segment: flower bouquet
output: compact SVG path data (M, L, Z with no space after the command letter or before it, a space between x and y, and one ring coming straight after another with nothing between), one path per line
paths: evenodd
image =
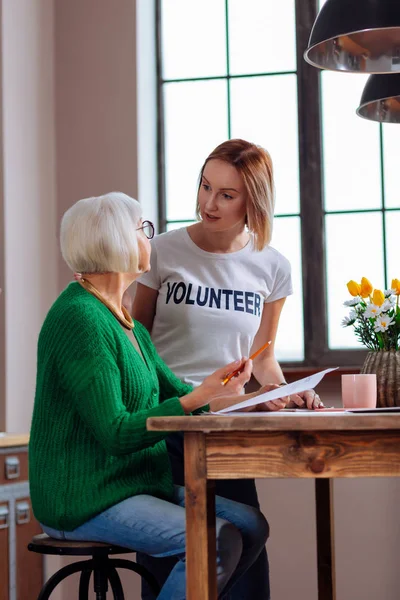
M363 277L360 284L352 280L347 283L348 292L354 297L343 304L351 309L349 315L343 319L342 326L346 327L353 326L355 334L359 341L371 351L388 350L399 350L400 328L400 309L399 305L400 283L399 279L393 279L389 290L383 291L374 288L367 278Z
M400 352L399 348L400 328L400 309L399 305L400 287L400 280L394 278L391 283L391 288L385 291L374 289L371 283L363 277L360 284L352 280L346 285L353 298L345 302L346 306L350 307L350 314L344 318L342 323L344 327L352 326L359 341L370 350L361 369L361 373L375 373L377 378L377 407L388 407L400 406Z

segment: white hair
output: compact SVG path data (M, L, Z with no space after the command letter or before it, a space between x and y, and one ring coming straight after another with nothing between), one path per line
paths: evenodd
M67 264L74 272L87 273L97 273L114 272L135 273L139 272L139 254L137 238L137 232L142 214L141 207L138 201L120 192L113 192L97 197L92 197L80 200L66 211L61 221L60 242L62 255Z

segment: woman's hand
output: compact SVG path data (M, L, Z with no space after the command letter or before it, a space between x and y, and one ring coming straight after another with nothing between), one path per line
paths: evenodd
M252 410L257 412L268 411L277 411L283 409L287 407L291 400L290 395L270 401L261 403L252 408ZM280 387L278 384L266 384L259 389L255 394L254 397L261 394L277 389Z
M204 386L204 389L207 389L213 398L223 396L235 395L240 394L244 386L247 384L251 377L253 365L252 361L244 357L243 358L227 365L219 369L204 379L204 380L200 387ZM227 376L235 370L240 370L239 374L231 378L225 385L223 382Z
M247 398L240 394L244 386L250 379L252 371L252 361L246 358L242 358L219 369L204 379L201 385L187 395L180 398L181 403L186 413L189 413L207 404L211 404L214 400L222 398L222 404L217 404L213 403L212 410L218 410L228 405L234 404ZM224 380L230 373L241 368L241 372L230 380L227 384L223 385Z
M270 401L256 405L253 409L255 411L276 411L285 408L302 408L312 410L325 407L318 394L312 389L296 394L294 394L271 401ZM261 394L279 388L278 384L267 384L257 391L254 397Z
M312 389L304 391L297 394L291 395L290 402L288 406L290 408L306 408L312 410L325 407L318 394Z

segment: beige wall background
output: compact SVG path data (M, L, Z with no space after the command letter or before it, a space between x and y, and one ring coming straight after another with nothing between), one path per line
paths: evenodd
M58 248L58 225L61 214L78 198L120 189L140 199L147 217L154 218L156 213L155 156L154 65L152 0L0 0L1 16L0 172L3 176L0 192L0 287L5 291L0 297L0 426L11 432L29 430L34 391L36 339L49 305L71 277L61 260ZM398 562L400 539L396 507L400 489L398 481L378 480L336 480L334 486L335 532L338 600L398 600L400 581ZM313 481L261 480L258 484L262 508L272 525L269 549L273 600L317 600L317 586L315 539L315 503ZM339 402L339 385L333 378L323 383L322 394L326 402ZM58 600L76 597L77 581L72 579L59 590ZM125 583L127 600L138 598L138 580L131 574ZM58 567L59 560L54 558L46 564L48 574Z
M6 428L10 431L27 430L29 426L35 375L35 357L37 336L44 316L57 291L55 200L55 125L53 115L54 100L53 79L53 5L51 0L42 0L36 3L29 0L6 1L2 5L2 121L4 241L5 270L3 283L5 308Z

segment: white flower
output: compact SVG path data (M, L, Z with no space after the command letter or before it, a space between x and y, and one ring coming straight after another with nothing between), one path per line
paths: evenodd
M385 290L384 293L385 297L387 297L391 295L394 295L396 292L396 290L390 288L390 289Z
M351 299L344 302L344 306L348 306L349 307L355 306L361 302L362 300L361 296L355 296L355 297Z
M382 314L377 317L374 329L375 332L383 332L387 330L393 323L393 317L390 317L386 314Z
M354 319L352 319L349 317L344 317L341 323L342 327L346 327L354 323Z
M373 317L377 317L382 311L382 307L380 307L372 303L370 303L367 307L363 315L365 319L367 319Z
M393 308L396 304L396 297L394 296L390 296L388 297L387 297L383 304L382 303L381 310L382 312L386 312Z
M351 321L355 321L357 319L358 315L357 311L354 309L352 309L349 314L349 318Z

